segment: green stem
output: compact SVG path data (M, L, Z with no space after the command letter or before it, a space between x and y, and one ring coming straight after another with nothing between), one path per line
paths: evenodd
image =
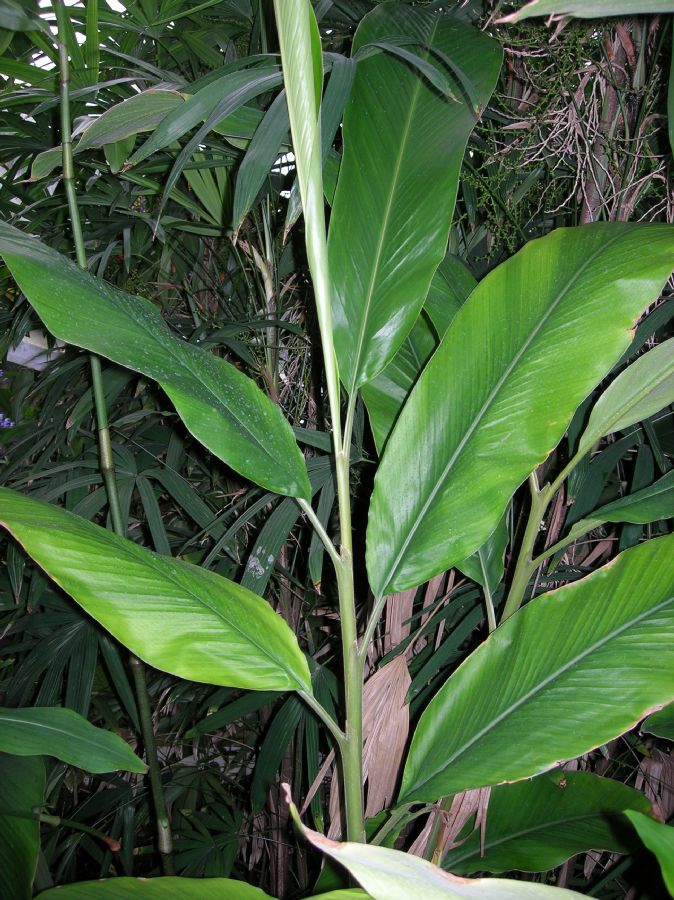
M174 870L172 854L173 850L172 830L165 801L152 721L152 714L144 664L131 653L129 659L133 675L139 710L139 716L144 747L148 765L151 790L157 824L158 846L164 875L174 875Z
M71 136L71 123L69 85L69 59L64 37L67 32L67 13L63 0L55 0L53 5L56 16L58 29L57 37L60 67L60 120L62 144L63 178L69 213L77 262L82 269L87 270L86 254L77 200ZM146 754L157 821L158 843L164 874L173 874L172 851L172 835L160 775L144 666L135 656L131 655L130 662L135 681L142 735ZM90 354L90 364L99 442L100 466L106 489L112 525L115 533L122 537L126 537L126 525L122 516L116 480L102 373L99 357Z
M92 836L109 845L110 837L99 830L80 822L69 819L42 813L39 813L37 817L41 823L56 827L64 826L72 829Z
M355 602L349 472L349 435L341 436L341 391L331 317L332 289L329 272L325 223L320 132L320 99L317 95L311 29L313 11L308 0L274 0L283 70L305 225L306 250L315 293L317 316L321 338L335 458L337 495L340 523L339 561L336 566L342 639L346 713L343 742L341 747L347 836L350 841L364 841L362 745L363 740L362 717L363 666L358 646Z
M551 497L549 485L540 490L535 473L529 476L531 499L529 515L510 589L501 619L502 624L519 609L524 599L525 592L534 569L533 562L533 550L540 528L540 524Z

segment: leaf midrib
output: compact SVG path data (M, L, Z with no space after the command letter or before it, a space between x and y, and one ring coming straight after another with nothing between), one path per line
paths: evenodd
M389 569L383 584L382 594L386 592L407 549L414 538L419 524L424 518L435 498L441 489L456 461L475 432L491 406L495 398L509 377L550 317L584 272L608 247L624 236L625 231L621 231L601 245L576 271L548 308L535 327L529 334L488 395L482 406L478 411L435 483L428 495L402 543L401 548ZM447 333L451 333L451 325Z
M494 730L502 722L555 681L595 652L605 646L625 632L674 603L674 594L654 606L649 608L612 631L569 660L512 703L497 716L492 719L469 740L460 747L439 767L425 780L414 786L414 790L417 791L447 769L487 734ZM409 795L411 791L407 790L405 795Z

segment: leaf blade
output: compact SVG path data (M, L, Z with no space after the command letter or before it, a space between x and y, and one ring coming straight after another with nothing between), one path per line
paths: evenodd
M630 330L643 309L657 297L670 272L674 255L674 229L668 226L638 226L600 223L579 228L561 229L531 243L485 278L458 312L439 347L421 375L392 432L376 477L368 525L367 565L372 587L376 594L405 590L470 556L494 530L513 492L559 442L577 406L612 368L630 342ZM653 255L643 253L643 240L649 240ZM566 356L563 370L558 365L560 353ZM605 315L609 301L613 314Z
M29 498L0 487L0 522L11 532L38 564L104 628L142 659L157 668L194 681L260 690L298 690L312 692L307 663L291 630L265 601L228 579L180 560L162 557L59 508Z
M674 694L674 573L665 561L671 558L674 536L665 536L632 548L586 578L536 598L497 629L451 676L423 713L411 744L403 778L400 802L435 798L458 791L530 777L553 767L560 760L574 758L628 730L647 713L670 702ZM644 653L658 646L662 671L643 667ZM527 741L536 720L536 742ZM512 653L513 645L527 648L527 653ZM498 761L492 751L498 741ZM630 672L626 681L618 673Z

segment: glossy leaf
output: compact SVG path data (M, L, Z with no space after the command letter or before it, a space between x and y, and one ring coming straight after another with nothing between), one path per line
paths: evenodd
M87 149L102 147L140 133L153 130L169 113L184 105L186 99L176 91L152 89L145 91L111 107L89 125L74 148L74 152L81 152Z
M94 352L156 380L171 399L188 429L212 452L245 477L278 493L309 498L310 488L304 460L289 427L277 406L246 376L234 366L200 348L173 337L158 310L146 300L127 294L84 271L49 247L6 224L0 223L0 255L47 328L58 338Z
M624 733L649 712L674 700L674 571L670 563L674 549L674 536L665 536L628 550L588 577L537 598L500 626L466 659L435 696L422 715L412 741L404 772L400 802L431 801L458 791L527 778L552 768L559 760L574 758ZM644 658L657 655L658 666L643 666Z
M331 220L328 247L334 295L333 314L340 377L349 393L375 377L392 359L416 319L427 294L433 273L444 256L464 148L477 119L452 71L446 71L460 102L444 99L420 74L386 52L359 61L343 123L343 155ZM389 2L374 9L360 23L353 42L354 55L363 46L395 34L415 39L419 56L438 62L428 47L452 59L472 81L481 103L485 105L495 85L502 56L497 43L477 30L439 12Z
M94 726L72 709L38 707L31 709L16 709L0 708L0 751L20 756L48 755L90 772L100 773L118 770L140 773L144 773L146 767L119 735Z
M532 0L521 9L501 19L502 22L516 22L536 16L571 16L585 18L603 18L609 16L621 16L638 14L674 12L674 0Z
M133 653L156 668L193 681L260 690L312 690L307 663L290 628L265 601L239 585L209 571L179 560L160 556L64 510L0 488L0 520L38 564L95 619Z
M584 772L565 772L558 770L527 781L493 788L490 795L484 838L483 855L480 846L480 829L475 830L464 843L448 852L441 862L444 868L456 874L469 874L481 871L496 873L515 870L531 872L545 871L556 867L575 854L595 850L625 853L633 852L636 842L625 827L621 812L627 808L646 813L651 809L648 800L639 792L617 781Z
M240 881L224 878L187 878L167 876L154 878L143 878L121 877L63 885L43 892L37 896L42 900L106 900L171 900L272 900L269 896L260 889Z
M655 821L651 818L641 813L626 809L625 814L636 830L644 844L656 857L660 865L664 881L671 895L674 896L674 827Z
M641 725L640 730L674 742L674 703L669 705L647 717Z
M579 442L578 453L588 452L601 437L626 428L649 417L674 402L674 338L658 345L652 350L640 357L618 375L594 405L585 430Z
M367 560L371 586L377 595L408 589L470 556L493 532L515 490L560 441L578 405L612 368L630 342L632 327L644 309L657 298L674 262L674 228L666 225L632 225L599 223L578 228L561 229L529 244L485 278L462 307L413 390L390 437L376 477L368 525Z
M422 897L426 900L507 900L560 900L581 897L575 892L543 885L505 879L470 879L455 877L429 862L416 856L386 847L352 842L337 843L316 832L302 826L293 807L294 818L305 838L321 851L344 867L373 900L409 900L413 897Z
M35 808L40 809L43 803L45 786L45 769L43 760L39 757L19 757L0 753L0 783L2 787L0 794L0 896L14 900L30 900L40 846L40 824L33 812Z

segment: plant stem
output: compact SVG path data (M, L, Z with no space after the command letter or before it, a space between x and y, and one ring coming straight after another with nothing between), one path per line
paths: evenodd
M533 570L533 548L540 529L540 524L551 496L549 486L544 487L542 492L539 488L536 476L533 472L529 477L529 481L531 496L531 504L527 523L510 589L501 619L502 624L519 609L524 599L524 595Z
M57 35L60 69L60 120L62 144L63 177L77 261L80 268L87 270L87 261L76 193L72 147L69 87L69 61L65 38L67 31L67 13L63 0L54 0L53 7L56 15L58 31ZM160 776L144 664L131 654L130 662L135 682L142 736L147 759L158 830L158 845L165 875L173 874L172 851L172 835ZM126 525L122 516L116 480L101 365L98 357L91 353L89 357L98 434L101 472L104 480L113 530L118 536L126 537Z
M331 316L332 289L329 272L324 209L320 128L320 98L316 89L319 60L314 60L311 30L314 14L309 0L274 0L284 79L304 217L307 256L315 293L317 315L322 345L336 469L337 496L340 522L340 541L339 560L335 560L339 597L345 694L345 736L341 746L347 837L349 841L364 841L362 745L363 741L362 718L363 663L358 647L354 589L349 462L350 439L348 434L342 436L341 419L341 392Z

